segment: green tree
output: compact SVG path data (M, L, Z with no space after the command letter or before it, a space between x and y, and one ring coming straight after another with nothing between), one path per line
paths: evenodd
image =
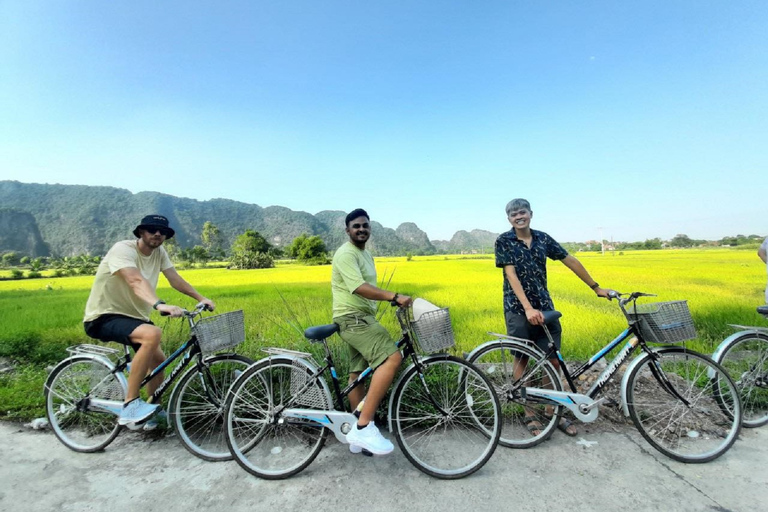
M232 246L232 254L230 260L230 268L239 269L270 268L274 267L274 261L269 254L271 246L262 235L255 231L251 230L247 230L246 232L238 236Z
M643 248L648 250L652 250L661 249L662 247L662 243L660 238L655 238L651 239L648 239L643 242Z
M19 263L20 257L16 252L11 251L6 253L2 255L2 265L5 267L13 266Z
M287 249L289 256L305 263L320 264L327 264L328 262L326 247L322 239L318 236L309 236L302 234L294 239L291 244Z
M204 248L207 252L210 259L217 259L225 257L222 248L222 237L220 233L219 228L210 221L206 221L203 226L201 237L202 243Z
M176 238L167 239L167 240L162 244L168 254L170 259L175 262L181 260L180 254L182 250L179 245Z
M671 239L670 244L672 247L676 247L687 248L694 246L694 241L690 239L687 235L683 234L679 234Z

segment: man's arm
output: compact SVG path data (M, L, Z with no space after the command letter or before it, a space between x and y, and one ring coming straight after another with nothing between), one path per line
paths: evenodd
M569 254L560 261L575 274L600 297L607 298L611 290L603 288L599 286L595 287L597 283L590 275L581 262L573 256Z
M214 302L198 293L191 285L178 274L174 267L171 267L163 270L163 274L174 289L194 299L199 303L205 303L212 312L215 308Z
M352 292L369 300L384 301L389 301L396 300L397 305L400 307L406 307L412 303L411 297L381 289L368 283L364 283Z
M123 278L130 287L135 295L140 299L151 305L155 305L160 300L155 291L147 280L142 275L136 267L125 267L116 271L116 274ZM183 311L181 307L165 304L159 304L156 309L162 313L165 313L173 317L179 317L183 315Z
M758 250L757 254L763 262L764 263L768 263L768 252L764 246L761 246Z
M504 265L504 271L505 275L515 295L520 302L524 309L528 322L534 325L544 325L544 317L540 310L533 308L527 297L513 265Z

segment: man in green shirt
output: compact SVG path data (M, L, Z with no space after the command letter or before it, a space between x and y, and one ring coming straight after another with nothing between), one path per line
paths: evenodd
M382 436L372 419L402 361L402 357L389 333L375 318L377 301L387 301L395 303L400 307L408 307L412 302L410 297L378 288L375 267L372 255L364 248L371 235L369 215L364 209L356 209L349 213L345 218L346 230L349 240L335 252L332 263L333 320L340 326L339 336L350 346L350 368L349 383L354 382L369 365L374 371L366 396L362 386L355 388L349 395L350 405L354 411L365 396L365 400L358 420L346 437L352 453L358 453L364 449L374 454L382 455L390 453L394 448L393 444Z

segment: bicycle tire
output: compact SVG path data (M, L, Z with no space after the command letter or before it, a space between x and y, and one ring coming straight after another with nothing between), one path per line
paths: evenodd
M202 373L196 365L184 373L174 388L170 400L170 420L183 446L192 454L202 459L213 462L231 460L232 456L226 442L226 428L224 414L224 405L229 387L254 361L246 357L235 354L220 354L204 359L204 371ZM207 386L215 400L212 402L205 390Z
M400 381L393 397L393 418L394 434L401 449L410 462L423 472L431 476L444 479L458 479L474 473L488 461L496 449L501 431L500 405L492 384L485 375L471 364L461 359L448 355L440 357L427 359L420 364L424 379L429 387L429 393L441 408L449 414L446 418L433 404L424 387L418 366L411 366Z
M291 380L294 371L297 379L307 379L312 373L311 369L301 361L285 357L270 357L253 365L240 376L230 389L226 405L227 443L230 451L239 465L253 475L266 479L283 479L302 471L317 457L325 442L327 431L324 427L314 422L281 417L274 409L286 404L292 397ZM329 410L332 406L322 386L316 381L316 386L310 387L295 407Z
M118 415L113 412L88 407L88 398L93 397L113 400L123 404L127 391L123 382L112 373L114 366L102 359L86 355L78 355L61 362L47 378L44 390L48 422L57 438L69 448L77 452L89 453L104 450L115 438L119 432Z
M557 371L548 360L539 368L535 369L539 361L545 357L541 352L519 342L508 340L502 340L496 343L490 344L474 353L469 361L484 373L492 383L501 403L502 425L499 442L502 446L521 449L533 447L548 439L556 428L563 412L563 407L525 402L519 394L520 387L534 387L562 391L562 385ZM522 386L518 385L514 379L514 365L518 358L527 358L528 362L525 371L521 374L518 382L522 380ZM530 427L529 416L542 427L538 429ZM549 407L553 408L551 415L546 413ZM539 435L533 435L532 430L538 430ZM512 390L516 386L517 391Z
M741 408L736 386L723 368L705 355L679 347L665 347L654 351L658 362L651 355L634 367L628 379L626 392L627 404L631 419L644 438L658 451L675 460L687 463L703 463L716 459L728 450L738 437L741 426ZM690 403L686 406L674 393L665 389L654 374L660 370L677 393Z
M742 335L731 341L719 355L715 361L723 366L738 388L742 406L742 426L749 428L759 427L768 424L768 336L761 333L753 332Z

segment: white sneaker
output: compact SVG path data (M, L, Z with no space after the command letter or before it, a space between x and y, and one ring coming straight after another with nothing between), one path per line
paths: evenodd
M361 449L365 449L376 455L385 455L391 453L394 449L393 444L382 436L375 424L372 422L362 429L357 429L357 421L345 438L350 446L350 452L355 446Z
M358 454L362 452L363 448L357 445L350 444L349 447L349 451L354 454Z
M151 417L160 408L159 404L148 404L139 398L132 401L126 406L123 407L120 414L118 422L121 425L126 425L132 423L139 423Z

